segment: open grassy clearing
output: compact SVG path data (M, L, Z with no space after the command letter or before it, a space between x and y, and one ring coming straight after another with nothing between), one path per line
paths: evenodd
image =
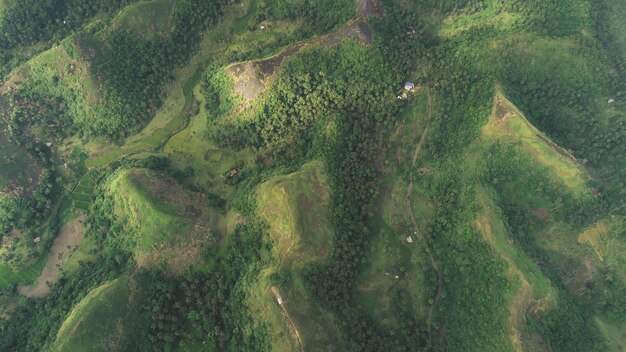
M407 318L416 321L427 321L429 314L429 309L434 302L437 287L425 247L412 222L412 212L419 228L424 229L428 228L434 216L434 206L427 192L416 185L410 188L405 177L411 170L415 150L427 128L429 112L427 95L423 87L418 86L416 96L412 96L413 101L402 117L401 122L391 136L392 146L387 157L392 162L383 169L389 175L384 179L378 200L376 214L372 220L371 226L375 234L371 239L367 253L368 261L361 267L357 281L357 300L368 317L386 329L401 329ZM417 173L428 173L421 168Z
M66 275L72 275L78 271L82 263L92 262L98 259L98 254L101 248L100 248L92 237L86 237L81 240L80 244L77 248L73 248L70 252L70 254L62 263L60 269L61 272Z
M482 131L484 137L497 139L506 143L514 143L521 142L522 150L531 155L541 164L550 168L554 176L559 178L564 184L574 191L581 194L589 192L586 183L590 178L571 153L554 143L546 136L535 128L513 104L500 93L495 95L492 115Z
M413 152L421 134L426 126L427 106L427 96L422 91L423 88L419 87L419 92L414 98L401 120L396 129L392 134L391 138L394 148L390 148L389 152L394 154L387 157L394 161L394 166L393 170L387 170L391 173L404 172L408 172L409 167L412 160Z
M117 28L122 28L133 32L144 37L149 37L166 34L171 30L170 15L175 3L175 0L151 0L153 1L141 2L125 7L111 23L109 30L113 30Z
M274 265L265 269L252 291L248 303L252 312L261 315L270 328L272 346L272 350L283 351L291 351L301 349L318 348L324 350L342 345L338 329L330 313L323 311L311 304L302 276L302 270L305 265L323 260L329 252L334 233L330 220L330 191L321 161L315 161L304 165L299 171L288 175L274 177L258 187L257 193L258 205L258 213L269 225L269 231L273 244ZM277 303L278 296L285 302L282 306ZM275 276L283 278L276 282Z
M247 7L246 13L235 21L234 28L235 33L239 34L243 33L247 29L250 24L250 21L257 15L258 7L259 0L248 0L242 3L243 7Z
M38 277L46 262L45 256L41 256L41 257L27 265L26 265L17 271L11 267L5 264L0 264L0 289L5 289L17 284L24 282L30 282Z
M448 16L443 20L439 27L439 34L444 37L448 37L456 35L460 32L466 31L479 26L493 25L500 29L512 29L518 21L524 19L520 14L502 11L500 3L495 0L487 0L482 2L482 9L476 12L472 11L460 11L460 13L455 13Z

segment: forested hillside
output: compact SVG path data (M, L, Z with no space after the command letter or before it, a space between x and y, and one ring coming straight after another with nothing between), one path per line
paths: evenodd
M626 343L626 125L626 6L620 0L351 0L42 0L34 1L0 0L0 351L625 351Z

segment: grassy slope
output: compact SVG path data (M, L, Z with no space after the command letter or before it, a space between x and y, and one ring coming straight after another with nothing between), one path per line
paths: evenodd
M330 250L333 234L329 213L330 191L321 161L314 161L303 166L300 171L289 175L277 176L260 185L257 192L258 202L258 213L269 225L269 230L273 243L273 265L265 269L256 286L252 291L249 303L253 314L260 314L268 326L271 337L273 350L282 351L292 351L298 349L300 339L305 349L312 348L326 349L341 348L341 339L331 314L320 310L311 303L303 281L303 269L307 264L323 260ZM277 303L270 278L274 274L289 278L273 287L285 302L283 312Z
M180 229L188 230L191 223L190 219L186 218L177 204L170 204L158 199L152 190L148 189L142 179L146 177L159 177L146 170L125 170L118 174L116 178L111 182L109 190L116 200L118 216L127 216L131 227L136 227L141 232L137 242L137 251L149 251L155 246L170 242Z
M540 350L541 346L533 345L534 339L524 336L526 314L530 313L534 314L551 308L555 305L557 292L549 280L542 272L539 266L522 250L516 246L514 241L509 238L506 230L501 211L492 199L493 195L486 189L478 186L477 195L477 206L478 210L474 224L477 229L494 249L496 253L506 261L509 267L508 272L510 281L519 283L516 295L511 302L509 310L510 311L509 326L513 343L516 350Z
M118 172L109 180L107 193L114 201L116 215L126 220L127 227L137 236L128 240L128 244L139 266L153 266L164 263L171 274L179 274L191 266L202 268L205 264L202 256L203 250L220 244L220 235L225 235L228 231L226 220L216 211L209 209L204 194L191 192L184 189L173 180L158 173L147 169L131 169Z
M147 37L168 33L171 28L169 19L171 11L175 3L175 0L152 0L154 1L141 2L134 4L123 9L110 26L111 30L118 28L123 28L142 36Z
M55 352L94 351L123 351L128 340L145 338L145 321L137 311L133 301L136 287L131 278L123 277L107 282L89 292L74 308L64 322L59 330L55 341L49 350Z
M137 234L136 238L130 239L129 243L137 261L140 266L152 266L164 262L172 272L179 273L190 265L196 264L201 265L197 258L201 249L200 241L209 243L215 240L208 229L208 216L204 209L202 197L184 190L174 182L152 171L143 169L134 169L118 172L110 182L108 191L115 203L115 211L117 215L127 220L127 226Z
M468 29L491 25L504 32L496 40L483 42L465 49L478 59L476 65L481 67L487 72L492 72L502 58L498 56L502 53L511 57L522 57L512 69L541 77L558 77L571 86L580 86L584 82L592 87L587 91L598 110L597 116L602 124L619 113L620 106L607 106L606 101L615 92L608 92L601 83L603 75L612 70L600 62L592 62L589 56L575 39L565 37L539 38L535 34L506 33L515 23L517 15L499 11L497 2L486 1L486 10L471 15L457 14L446 19L439 29L442 36L453 37ZM614 219L604 220L586 229L575 228L563 220L551 206L547 213L549 220L538 233L532 234L541 252L546 255L550 267L556 270L563 281L568 282L568 290L571 294L582 295L586 294L581 277L592 271L592 283L602 285L602 280L596 270L605 270L611 267L623 268L624 262L619 250L614 251L612 265L607 265L598 254L604 254L604 248L623 248L620 240L602 227L614 223ZM494 138L503 142L517 144L518 151L532 156L539 166L548 167L552 178L565 186L579 197L589 196L589 191L586 185L589 176L571 157L568 152L549 142L542 141L538 136L543 134L528 124L523 115L513 107L509 119L502 121L491 119L483 130L483 138ZM626 9L620 1L605 1L610 9L607 20L616 40L611 44L624 58L626 53L622 35L626 30L623 19ZM500 223L499 217L492 214L498 208L489 208L483 188L479 197L482 211L477 214L477 221L485 231L488 224L493 232L494 224ZM499 196L513 198L531 207L552 204L552 200L540 200L535 192L525 188ZM598 323L605 335L614 337L613 350L620 350L619 326L610 326L605 323ZM515 245L493 241L496 250L505 258L511 258L515 252L524 253ZM526 276L534 272L528 268L520 271ZM492 63L492 68L482 67L483 63ZM535 283L533 289L546 285ZM513 261L515 267L519 268L521 263ZM563 111L564 117L574 112ZM506 247L514 249L513 253L509 252ZM586 77L580 82L576 80L580 77ZM479 162L471 167L481 167ZM616 231L621 225L613 225ZM550 121L541 121L544 125ZM608 240L612 245L606 246ZM521 187L521 183L514 187Z
M540 164L548 167L555 176L570 189L580 194L588 192L586 181L590 178L570 153L557 145L546 136L535 128L515 106L501 93L497 93L494 99L494 108L488 122L482 130L484 137L488 139L492 138L504 143L519 144L521 152L530 154Z
M530 208L543 206L552 225L546 226L547 232L542 234L533 234L539 246L550 252L562 254L551 259L564 265L566 261L576 261L583 263L585 250L579 246L567 232L574 229L567 223L562 221L554 211L550 201L540 200L541 194L527 188L523 181L515 185L515 181L508 189L515 190L509 193L496 193L483 186L477 187L477 198L478 210L475 225L498 254L508 263L510 280L519 284L517 293L510 303L510 321L511 334L516 350L542 350L546 348L540 336L528 331L525 315L536 315L543 311L549 311L558 305L558 293L535 260L531 257L509 237L508 231L503 223L504 216L494 200L501 198L513 198L522 203L526 203ZM589 190L585 183L590 178L570 154L552 142L527 121L522 113L498 91L494 98L494 106L491 117L483 128L479 144L488 145L494 142L514 144L519 155L529 155L536 163L537 168L547 168L550 176L554 181L562 184L572 193L581 197L589 196ZM471 160L478 156L467 158Z

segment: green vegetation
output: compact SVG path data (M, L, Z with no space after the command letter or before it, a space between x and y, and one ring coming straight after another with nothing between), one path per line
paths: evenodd
M334 233L330 220L329 207L331 203L328 181L320 161L313 161L302 166L300 170L289 175L273 177L258 187L258 215L269 224L269 235L274 245L272 249L273 264L265 268L248 301L253 313L260 314L268 325L268 331L271 341L271 350L286 351L303 348L342 346L341 337L338 333L336 324L330 315L307 303L311 298L304 286L306 282L304 269L313 263L323 261L330 251ZM278 298L285 302L282 306L277 303Z
M0 290L4 290L11 289L19 283L30 282L36 278L39 274L43 268L45 264L45 257L43 256L39 258L39 259L17 271L6 265L0 266L0 275L1 279L0 284Z
M103 2L99 0L0 1L0 98L0 350L14 351L586 351L624 350L626 318L626 191L626 109L624 87L626 75L625 6L617 0L460 0L448 1L362 0L356 1L304 0L164 0ZM43 268L49 255L59 258L59 277L43 298L23 298L25 286L50 272ZM80 244L61 249L53 239L65 224L83 220Z
M137 293L132 291L138 288L131 286L131 279L124 276L113 281L104 283L90 291L72 310L61 326L50 350L55 351L79 351L88 349L100 351L121 351L136 347L145 350L141 346L147 331L145 322L141 320L142 316L131 300Z

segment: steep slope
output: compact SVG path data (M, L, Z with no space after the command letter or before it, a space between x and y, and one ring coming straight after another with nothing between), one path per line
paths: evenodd
M202 204L206 202L201 194L193 194L183 189L172 180L147 169L122 170L114 176L108 186L108 195L112 197L115 205L114 209L117 216L125 220L128 227L136 236L125 239L139 266L154 266L160 263L165 263L171 272L179 273L190 266L198 263L202 243L210 246L215 243L216 239L209 229L206 209Z
M146 317L140 314L138 305L141 294L132 278L122 277L115 280L106 282L90 291L73 309L63 323L57 334L54 342L49 350L54 352L71 351L75 352L84 351L124 351L142 345L141 341L147 339L147 322Z
M300 170L291 174L274 177L259 186L257 191L258 203L258 214L269 224L269 234L274 244L272 253L273 265L265 268L257 284L254 288L248 303L252 311L261 315L271 331L272 350L281 351L309 350L313 348L332 349L341 347L341 338L332 315L322 311L315 305L306 288L305 270L311 263L323 261L329 253L334 234L330 220L329 209L331 200L327 177L321 161L313 161L302 166Z

